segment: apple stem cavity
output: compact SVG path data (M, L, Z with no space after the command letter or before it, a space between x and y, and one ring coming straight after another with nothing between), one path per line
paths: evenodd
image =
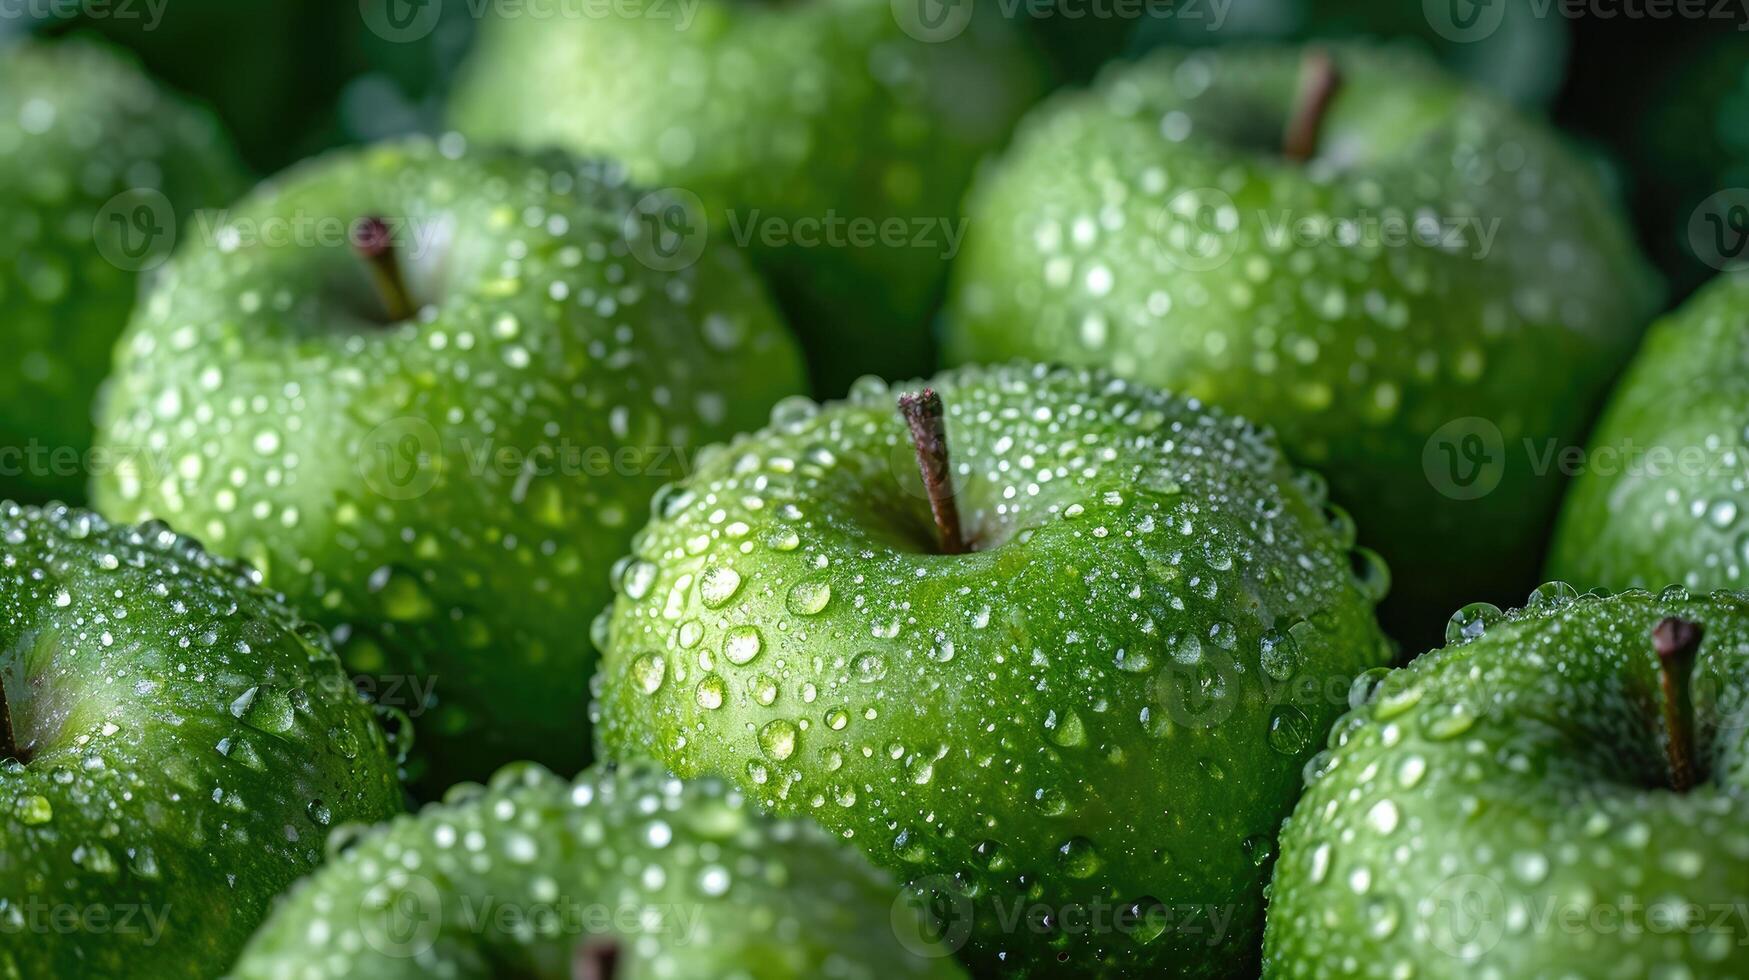
M619 946L612 942L584 942L574 948L571 968L571 980L615 980L618 974Z
M1300 86L1293 110L1284 132L1282 148L1284 156L1291 161L1301 164L1310 160L1317 154L1320 132L1329 107L1342 83L1342 77L1332 57L1325 50L1315 49L1307 52L1302 63Z
M383 218L374 215L360 219L354 227L353 242L358 254L365 259L371 272L373 284L387 316L387 322L395 323L411 319L417 310L407 286L394 244L391 228Z
M938 533L939 545L942 553L952 555L965 554L969 549L963 534L955 500L945 428L945 410L939 394L932 389L926 388L919 393L907 393L900 396L898 405L910 431L924 486Z
M1696 783L1691 678L1703 632L1701 625L1670 616L1656 625L1652 635L1654 648L1658 657L1663 698L1663 719L1667 736L1667 756L1670 786L1677 793L1687 793Z

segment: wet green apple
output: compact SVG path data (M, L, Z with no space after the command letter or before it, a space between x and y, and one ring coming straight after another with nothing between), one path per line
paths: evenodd
M320 863L331 823L382 820L400 810L402 795L383 732L324 637L263 588L254 571L213 557L161 526L113 526L87 511L0 506L0 857L0 976L214 976L227 967L279 892Z
M1629 588L1680 584L1692 588L1742 589L1749 585L1749 381L1742 368L1749 360L1749 278L1730 273L1719 278L1654 326L1614 392L1583 453L1566 460L1576 471L1559 519L1548 563L1549 574L1584 587Z
M1394 572L1393 596L1381 612L1387 628L1410 646L1437 641L1437 624L1460 603L1529 589L1563 481L1539 460L1581 435L1610 378L1627 358L1658 297L1654 281L1590 168L1543 125L1404 54L1354 46L1322 51L1236 46L1194 53L1166 51L1106 75L1094 90L1061 95L1030 117L1004 161L973 191L972 219L950 304L947 345L953 362L1032 359L1093 365L1184 392L1276 428L1295 461L1326 473L1335 500L1365 517L1363 541L1382 553Z
M731 248L706 248L689 267L662 273L633 257L651 244L629 217L640 198L616 166L506 150L471 150L456 137L390 143L325 158L284 175L229 212L204 244L177 254L121 341L102 444L146 447L95 487L105 511L131 519L162 517L227 554L243 556L340 637L350 669L428 696L417 706L425 785L478 776L519 757L575 769L589 758L586 718L590 620L609 599L607 571L644 516L652 490L690 468L692 448L755 424L772 402L803 387L799 356L751 271Z
M1278 978L1725 977L1740 975L1745 962L1743 910L1749 906L1749 817L1743 807L1749 678L1749 598L1734 592L1692 597L1681 588L1584 596L1556 582L1538 590L1523 610L1469 607L1451 621L1449 645L1398 671L1357 686L1357 707L1334 728L1329 748L1308 767L1308 789L1285 827L1270 896L1264 975Z
M785 403L768 428L708 454L693 475L658 498L655 518L614 574L619 596L607 619L596 712L607 758L653 757L682 776L721 774L775 812L812 816L920 890L973 965L1018 976L1225 976L1255 961L1273 833L1298 793L1300 768L1343 705L1350 677L1389 658L1371 610L1386 581L1375 555L1353 548L1353 522L1326 509L1317 478L1294 475L1266 429L1098 372L1015 365L947 373L930 382L933 397L864 380L845 403Z
M687 208L650 217L684 233L730 240L752 249L808 348L816 390L836 397L859 375L909 376L935 367L929 325L946 271L965 234L959 203L977 160L1002 144L1020 113L1043 91L1043 73L1019 23L990 8L975 14L973 4L944 7L931 0L810 0L795 3L706 1L694 4L628 3L600 16L556 18L528 14L487 21L455 97L453 120L469 136L600 152L624 161L637 181L687 190Z
M336 860L294 889L241 957L232 975L237 980L304 980L417 977L630 980L653 977L794 980L872 980L964 977L945 951L922 940L921 921L906 920L898 886L851 849L810 823L762 817L737 791L716 780L685 783L652 769L590 770L567 782L536 766L514 765L499 772L487 787L463 783L442 802L364 833L335 833Z
M141 274L163 262L196 207L222 204L241 186L234 150L209 115L162 90L123 54L89 42L0 42L0 322L4 323L7 355L0 367L0 498L83 500L91 463L93 400L109 370L112 349L134 306Z

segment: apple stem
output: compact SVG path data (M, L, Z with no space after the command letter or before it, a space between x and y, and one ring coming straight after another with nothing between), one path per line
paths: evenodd
M923 481L939 536L939 543L943 553L953 555L963 554L968 551L955 502L945 428L945 413L941 397L933 389L925 388L919 393L904 393L899 399L899 408L909 428Z
M1303 163L1313 158L1317 153L1320 131L1329 107L1342 82L1341 74L1328 52L1314 48L1306 53L1302 62L1300 85L1293 112L1284 131L1282 152L1289 161Z
M391 324L413 318L417 308L408 290L393 242L392 231L382 217L373 215L360 219L354 227L353 242L358 254L367 261L375 288Z
M1671 788L1678 793L1687 793L1695 783L1694 757L1693 710L1691 695L1691 678L1703 632L1701 625L1673 617L1662 620L1654 629L1652 637L1659 664L1663 701L1663 719L1667 736L1667 758Z
M571 980L615 980L618 972L619 946L613 942L597 942L592 941L578 944L573 951Z

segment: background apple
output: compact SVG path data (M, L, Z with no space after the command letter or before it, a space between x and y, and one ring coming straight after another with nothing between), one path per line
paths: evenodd
M655 519L620 566L598 688L598 733L607 758L652 757L681 775L721 774L777 813L810 815L930 896L971 942L970 963L1017 974L1224 976L1254 960L1274 831L1298 792L1299 771L1353 674L1389 659L1370 610L1386 583L1375 555L1353 550L1353 523L1324 507L1316 477L1295 478L1266 430L1104 374L1018 365L945 374L934 381L946 422L918 419L919 431L944 435L951 467L930 469L948 494L925 495L915 450L892 391L869 378L843 404L783 406L771 427L710 454L691 477L658 499ZM931 523L932 502L957 513L958 534Z
M0 759L0 932L0 972L16 977L133 976L214 976L229 964L278 892L319 863L330 824L383 819L401 809L401 793L382 732L322 635L262 588L253 570L209 557L198 545L159 526L115 527L88 512L0 503Z
M587 771L571 783L537 767L517 765L497 773L490 787L461 786L441 803L344 841L343 852L328 868L299 885L253 941L233 972L237 980L318 980L322 978L515 977L585 980L655 977L756 977L786 980L962 977L946 952L922 939L919 922L907 919L896 885L852 851L810 823L774 820L758 815L739 793L714 780L686 784L653 770Z
M1577 438L1657 301L1655 282L1590 171L1542 125L1473 92L1416 58L1360 47L1335 49L1337 88L1323 116L1305 111L1304 51L1232 47L1216 52L1165 52L1106 74L1094 91L1062 94L1027 120L1005 160L974 190L971 225L951 299L947 346L952 361L1001 361L1015 356L1112 367L1117 373L1185 392L1277 428L1295 460L1327 473L1335 500L1366 517L1363 540L1384 554L1396 582L1382 616L1388 629L1412 648L1435 639L1428 627L1463 602L1528 588L1563 482L1537 460ZM1303 163L1286 158L1282 136L1291 118L1317 122Z
M6 357L0 367L0 498L83 500L92 435L92 400L108 371L111 351L134 305L139 275L162 262L196 207L224 202L240 185L235 152L209 115L165 93L122 53L88 42L58 42L0 41L0 316L6 340Z
M469 151L453 137L386 144L321 159L256 192L204 241L176 256L119 347L115 388L102 426L105 447L144 447L95 488L105 511L128 518L161 517L259 565L268 579L338 632L349 667L364 674L415 677L432 698L419 727L428 787L479 774L521 756L573 770L587 762L586 685L594 660L587 624L608 599L607 568L628 543L655 487L689 469L691 448L753 424L773 400L802 388L799 357L741 257L726 247L702 248L688 267L663 272L637 211L669 200L629 188L616 166L497 150ZM366 215L387 237L374 263L355 252ZM380 292L385 261L412 316Z
M1749 280L1738 274L1718 278L1676 312L1655 324L1598 423L1562 510L1548 564L1551 575L1585 586L1660 588L1674 582L1693 588L1745 588L1749 580L1749 397L1743 365L1749 362Z
M1428 980L1477 976L1724 977L1739 974L1744 963L1741 912L1749 898L1749 823L1741 806L1749 669L1749 597L1726 592L1695 599L1680 589L1596 597L1556 584L1540 589L1526 608L1505 614L1490 606L1468 609L1452 621L1450 645L1373 684L1308 771L1308 789L1282 833L1282 853L1271 889L1265 973L1280 978L1411 976Z
M697 207L671 218L674 227L751 247L807 347L816 390L838 396L858 375L907 376L934 366L928 327L946 269L964 232L959 203L975 162L1004 141L1015 118L1043 91L1043 73L1020 25L989 9L861 0L749 3L706 0L696 5L634 5L602 17L506 17L486 22L454 101L454 121L469 136L601 152L625 162L634 178L651 186L672 185L688 191Z

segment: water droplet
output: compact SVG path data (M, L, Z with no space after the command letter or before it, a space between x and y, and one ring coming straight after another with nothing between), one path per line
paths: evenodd
M1101 867L1102 861L1093 843L1083 837L1074 837L1057 847L1059 865L1070 877L1084 879L1093 876Z
M756 627L749 625L733 627L726 633L723 649L724 656L731 664L742 665L749 663L758 657L763 647L763 637Z
M758 741L765 755L775 761L782 762L791 757L795 751L798 735L796 727L788 720L778 719L768 723L759 732Z
M822 576L798 581L789 591L787 599L787 607L791 613L800 616L810 616L818 614L825 609L831 600L832 592L831 582Z
M1267 742L1273 750L1284 755L1298 755L1310 745L1313 737L1313 725L1304 711L1293 705L1280 705L1273 711L1268 723Z
M721 566L712 566L705 569L699 578L699 594L702 601L709 608L719 608L727 604L739 589L742 581L741 576L733 569Z
M647 695L653 695L660 689L664 681L666 664L664 659L660 654L646 653L637 657L631 665L631 677L638 690Z
M1495 605L1485 602L1476 602L1463 607L1452 615L1446 626L1445 637L1447 644L1460 644L1474 639L1482 635L1488 627L1504 618L1503 612Z
M1082 720L1073 709L1065 709L1060 713L1053 711L1046 714L1045 725L1048 737L1056 744L1063 747L1077 747L1086 744L1086 734Z
M1296 641L1286 633L1271 630L1262 637L1260 648L1260 666L1264 674L1275 681L1286 681L1291 679L1298 670L1300 657Z
M859 655L854 662L854 669L858 680L865 682L875 682L884 678L887 669L885 659L880 655L873 652L866 652Z
M700 681L695 691L696 703L702 708L709 710L714 710L722 705L726 691L726 686L723 680L715 675L709 675Z

